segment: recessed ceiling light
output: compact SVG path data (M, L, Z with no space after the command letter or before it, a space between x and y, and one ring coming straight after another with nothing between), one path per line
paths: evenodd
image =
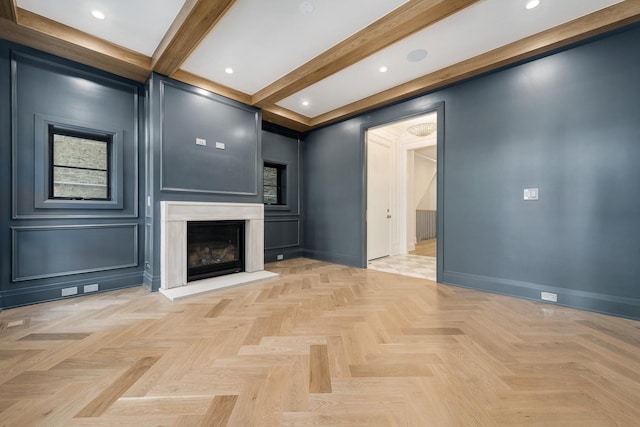
M309 105L309 101L305 100L306 101L302 101L302 105L304 106L308 106Z
M229 67L225 68L225 72L228 74L233 74L234 70L232 69L234 68Z
M99 10L95 9L97 10L92 10L91 14L97 19L104 20L105 18L105 16L103 12Z
M382 66L379 68L379 72L383 73L387 72L388 68L386 66Z
M301 3L300 4L299 8L301 13L305 15L309 15L313 13L314 9L314 5L311 2L305 1Z
M428 52L424 49L416 49L408 53L406 60L410 62L417 62L421 61L427 57Z
M526 5L526 9L532 9L536 7L540 4L540 0L529 0Z

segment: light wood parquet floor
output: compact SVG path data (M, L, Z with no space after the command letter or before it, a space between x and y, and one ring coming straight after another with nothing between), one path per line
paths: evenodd
M423 256L433 257L437 257L437 239L428 239L415 243L415 251L410 251L409 254Z
M444 285L418 279L297 258L266 266L281 274L279 278L220 291L172 303L157 293L148 293L143 287L13 309L0 312L0 426L224 426L525 426L639 426L640 414L640 322Z

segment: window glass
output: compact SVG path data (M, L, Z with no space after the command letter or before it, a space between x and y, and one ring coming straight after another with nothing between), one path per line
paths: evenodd
M286 165L281 165L269 163L265 163L263 170L263 200L265 204L274 205L281 205L285 204L284 197L284 192L283 185L286 168Z
M110 138L99 135L87 135L51 127L50 132L51 162L51 187L50 198L101 200L110 200L109 173L109 160Z

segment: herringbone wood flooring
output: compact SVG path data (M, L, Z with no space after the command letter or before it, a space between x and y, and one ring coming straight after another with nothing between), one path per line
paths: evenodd
M409 252L410 254L415 255L433 257L437 257L437 239L429 239L418 242L416 242L414 251Z
M417 426L637 426L640 419L640 322L442 285L424 280L300 259L268 265L268 269L282 274L280 278L221 291L172 303L159 294L137 288L9 310L0 313L0 424L10 426L44 425L59 426L96 425L167 426L226 425L234 426L309 425Z

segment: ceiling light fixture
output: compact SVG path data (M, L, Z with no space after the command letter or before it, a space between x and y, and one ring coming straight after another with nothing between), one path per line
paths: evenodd
M421 61L427 57L428 52L424 49L416 49L408 53L406 60L410 62L417 62Z
M307 106L309 105L309 101L305 101L307 100L303 101L302 100L302 104L303 106Z
M526 5L526 9L532 9L536 7L540 4L540 0L529 0Z
M383 73L387 72L388 68L386 66L382 66L379 68L379 72Z
M234 70L232 69L234 68L229 67L225 68L225 72L228 74L233 74Z
M431 134L436 131L437 127L436 123L432 122L425 122L423 123L419 123L408 127L407 130L410 133L415 136L422 137L427 136Z
M105 18L105 16L103 12L99 10L95 9L97 10L92 10L91 15L97 19L104 20Z

